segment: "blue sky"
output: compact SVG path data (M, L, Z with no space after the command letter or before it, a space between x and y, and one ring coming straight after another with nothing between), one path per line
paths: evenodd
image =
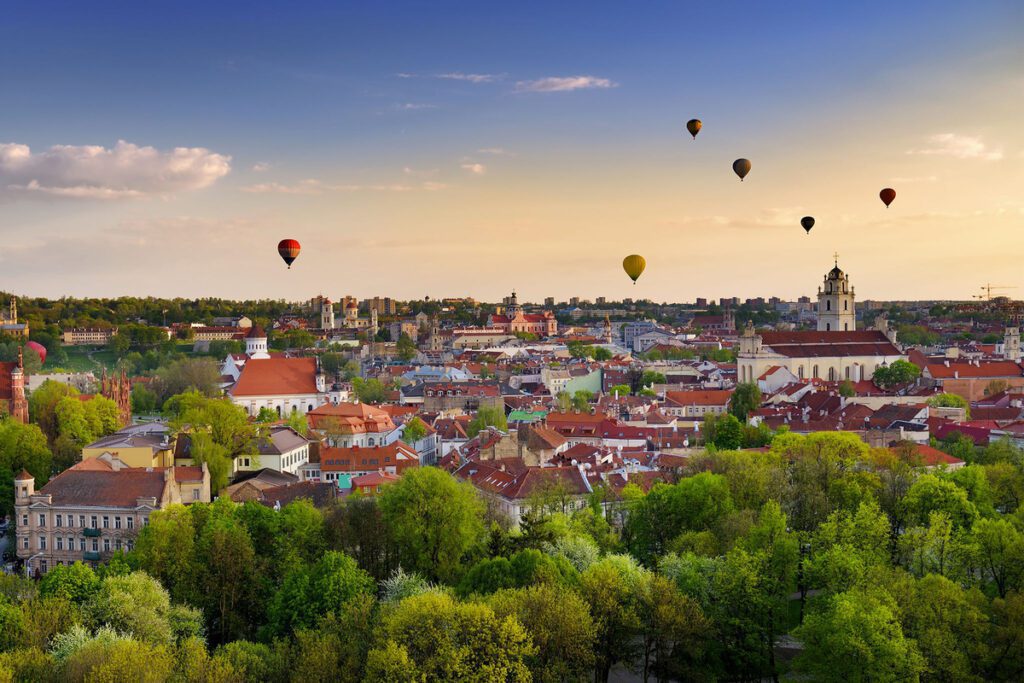
M34 294L138 294L306 297L315 294L471 295L493 299L515 286L528 297L641 295L660 300L715 295L799 295L814 286L836 248L864 274L859 289L872 297L955 297L990 276L1014 277L1016 266L994 242L1010 241L1021 226L1020 188L1024 10L1014 2L792 3L479 3L242 3L34 2L5 7L0 29L0 144L16 144L23 166L0 162L0 233L11 248L0 256L0 288ZM927 274L957 265L946 253L925 247L902 274L879 255L898 233L917 246L929 235L976 226L989 231L983 243L958 253L960 276L926 283ZM123 147L103 167L79 166L78 151L65 149L39 159L52 145L114 148L121 140L154 153ZM632 250L652 255L643 293L623 282L617 263ZM307 249L286 278L267 252L284 235L299 238ZM803 211L820 217L815 243L784 230ZM727 168L740 155L755 161L742 196ZM164 183L173 148L188 148L189 167L173 182ZM766 281L758 271L784 254L802 264ZM897 200L889 214L878 214L877 189L899 183ZM692 115L706 126L694 143L681 129ZM153 277L155 262L184 277ZM266 278L238 278L238 272L267 272Z

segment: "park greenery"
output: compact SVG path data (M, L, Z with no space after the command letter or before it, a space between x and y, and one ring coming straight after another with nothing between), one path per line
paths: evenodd
M679 471L674 481L643 490L632 483L617 492L599 487L578 507L557 484L534 492L520 527L512 529L473 488L435 467L411 470L375 497L352 496L321 511L302 499L276 511L253 502L174 505L153 514L132 551L95 570L82 564L56 567L39 582L8 576L0 578L0 680L65 681L606 681L616 671L631 670L643 680L1019 681L1024 665L1024 454L1007 441L965 451L967 466L953 471L920 469L913 446L872 449L851 433L802 435L781 432L757 452L711 447ZM209 425L212 439L227 451L248 436L233 426L217 432L221 408L193 392L169 401L177 420ZM0 457L5 468L46 464L11 461L11 421L0 422ZM34 433L38 458L47 440L37 426L20 426ZM716 419L718 431L738 420L728 413ZM785 650L785 636L801 647Z

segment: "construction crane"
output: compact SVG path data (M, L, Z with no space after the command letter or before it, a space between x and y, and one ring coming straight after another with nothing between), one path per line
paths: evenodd
M990 301L992 298L992 290L1014 289L1016 286L992 285L989 283L980 287L980 289L986 294L982 295L974 295L973 298L981 300Z

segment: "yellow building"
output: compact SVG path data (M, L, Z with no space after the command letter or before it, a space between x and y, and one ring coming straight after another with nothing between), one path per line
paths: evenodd
M109 453L131 468L174 467L174 442L166 426L161 424L150 424L130 425L111 435L102 438L84 447L82 453L82 461Z

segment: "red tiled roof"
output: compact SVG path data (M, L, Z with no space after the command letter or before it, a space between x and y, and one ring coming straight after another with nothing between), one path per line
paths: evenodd
M768 331L760 333L763 345L769 347L775 352L788 357L834 357L857 356L897 356L902 354L881 331L871 330L855 331L809 331L775 332Z
M316 379L316 361L312 358L269 358L267 359L250 359L245 364L238 380L230 392L232 396L265 396L317 394Z
M203 478L202 466L175 466L174 470L176 482L201 482Z
M419 457L416 451L401 441L397 441L385 446L340 448L324 446L320 450L320 465L322 471L331 472L340 472L363 471L367 469L378 469L388 467L395 467L399 470L419 464Z
M90 458L66 470L52 479L39 492L51 495L53 505L82 505L135 508L139 497L156 497L158 504L163 496L165 481L164 468L124 468L116 471L105 461L95 458Z
M996 361L992 362L982 362L978 365L966 362L951 362L948 367L944 363L927 365L926 370L934 379L975 378L1018 377L1022 376L1022 367L1016 363L1011 361Z
M732 390L695 390L693 391L674 391L666 392L665 396L668 403L680 406L691 406L695 405L704 406L723 406L727 405L732 395Z

